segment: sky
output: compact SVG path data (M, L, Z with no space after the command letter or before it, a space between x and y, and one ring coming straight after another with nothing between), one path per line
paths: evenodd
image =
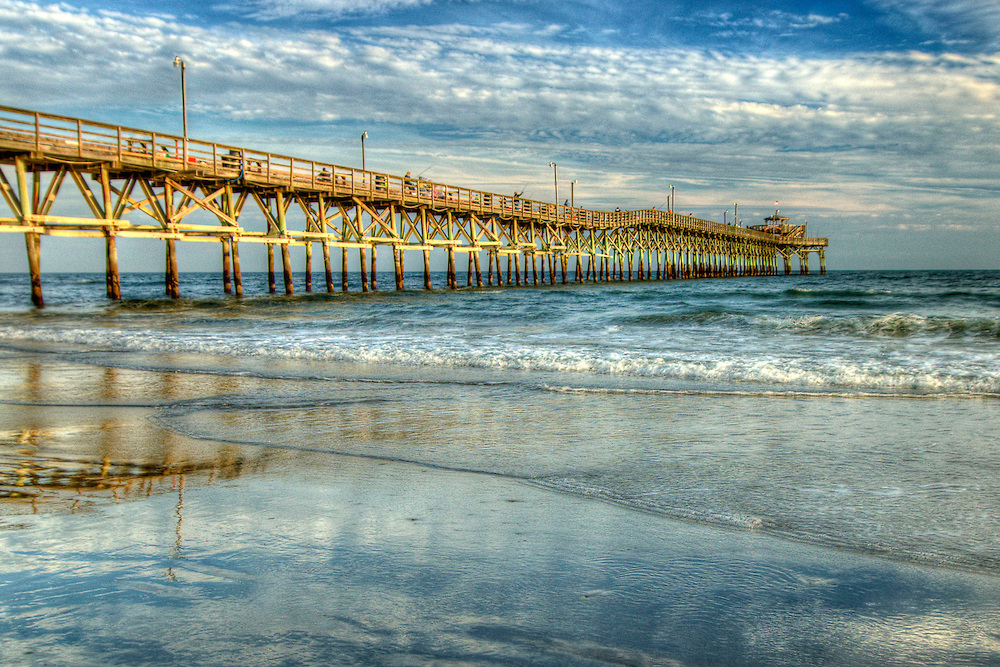
M436 181L552 201L552 162L558 163L561 200L575 179L575 204L596 209L664 207L671 184L676 188L676 211L722 222L737 201L743 225L756 223L778 206L794 222L808 222L809 235L830 238L827 262L831 269L1000 269L1000 173L1000 0L579 0L72 0L55 4L0 0L0 104L171 133L181 134L180 80L173 57L186 61L189 135L195 138L360 167L360 134L365 131L367 168L399 175L409 170ZM9 234L0 239L0 271L25 270L23 240ZM142 258L123 258L123 269L142 270ZM98 253L82 268L104 269Z

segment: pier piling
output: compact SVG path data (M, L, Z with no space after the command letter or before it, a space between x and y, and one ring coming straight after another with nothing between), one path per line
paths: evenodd
M221 238L222 257L223 286L225 294L232 294L231 257L231 239L225 236Z
M179 288L179 277L175 241L172 237L166 240L165 263L165 290L167 295L172 299L177 299L180 297Z
M366 293L369 292L369 286L367 268L367 257L366 248L363 246L359 248L359 255L360 275L362 292Z
M272 294L276 293L275 269L273 245L267 242L266 247L267 269L267 277L268 291Z
M306 293L312 293L312 243L306 243L305 249L304 289Z
M326 289L328 293L334 293L334 285L331 262L329 243L325 240L322 244L322 251Z
M40 259L41 250L40 245L40 235L36 233L27 233L25 236L26 248L27 252L32 303L37 307L45 306L42 291Z

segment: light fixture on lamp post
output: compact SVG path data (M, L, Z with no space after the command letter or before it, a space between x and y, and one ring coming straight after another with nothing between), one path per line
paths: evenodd
M361 138L362 163L362 170L366 172L365 147L365 140L369 137L366 131L362 133Z
M186 64L179 56L175 56L173 64L175 68L179 67L181 71L182 112L183 132L183 164L186 169L188 162L188 136L187 123L186 100L186 81L185 76Z

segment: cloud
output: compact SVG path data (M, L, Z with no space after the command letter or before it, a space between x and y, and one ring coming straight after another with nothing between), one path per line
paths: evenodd
M911 52L810 57L776 57L724 54L704 50L572 44L537 39L551 24L391 26L308 31L224 25L207 28L169 16L133 16L27 2L0 2L0 59L6 72L0 90L6 104L79 115L120 123L122 113L155 130L172 131L179 104L173 58L177 53L186 59L191 135L338 162L345 153L345 135L354 151L355 128L372 130L383 170L435 166L430 176L467 185L521 184L553 159L582 183L591 203L659 205L650 193L679 182L689 202L701 201L716 218L720 204L757 195L821 211L855 212L878 212L890 219L898 212L943 205L965 211L974 225L992 225L997 180L989 167L1000 161L1000 56Z
M431 4L435 0L246 0L237 4L218 4L214 8L224 11L237 13L246 17L265 20L272 20L298 16L339 16L380 14L399 9L406 9Z
M1000 1L996 0L868 0L871 4L890 14L890 18L904 27L915 28L932 39L943 42L970 41L975 45L989 49L1000 48Z
M35 100L157 106L176 95L170 64L175 53L186 57L193 103L201 112L275 120L358 119L528 140L532 137L560 136L564 141L616 146L644 143L767 145L783 151L830 151L832 147L901 151L912 154L1000 143L996 122L1000 83L997 58L908 53L859 56L778 58L724 55L701 51L536 43L526 38L547 26L505 25L495 30L454 25L299 32L245 28L233 30L199 28L168 17L129 17L14 1L0 8L0 52L9 75L0 88L10 100L29 87Z
M805 30L839 23L849 18L846 13L830 16L813 13L799 14L776 10L749 15L737 15L731 12L701 12L688 16L677 17L677 21L703 25L729 34L761 31L784 32L795 30Z

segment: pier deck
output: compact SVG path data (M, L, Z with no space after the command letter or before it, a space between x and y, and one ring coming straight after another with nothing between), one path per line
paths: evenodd
M644 280L776 274L782 257L785 273L791 273L791 256L798 256L801 272L808 273L808 253L818 252L824 273L827 239L805 237L805 225L784 225L768 230L750 229L657 210L601 211L560 205L403 176L376 172L74 118L0 106L0 190L11 214L0 218L0 232L25 234L34 303L41 305L40 237L44 236L99 237L106 239L107 297L119 298L116 237L142 238L166 243L165 292L175 298L180 295L175 241L217 242L221 244L223 286L226 293L242 293L239 254L240 243L264 244L268 256L269 288L275 292L274 247L280 250L285 293L295 292L289 246L305 246L304 289L311 291L313 246L322 248L327 291L334 291L330 248L341 248L341 288L347 291L347 250L360 252L362 289L375 288L376 246L392 246L396 289L403 289L404 252L417 251L423 254L424 286L430 288L430 251L446 252L448 286L457 287L455 253L468 254L468 285L484 285L481 255L488 261L486 283L501 285L522 284L522 278L534 282L568 282L569 258L576 259L571 280ZM70 217L51 214L68 176L91 216ZM209 214L211 224L189 222L194 213Z

